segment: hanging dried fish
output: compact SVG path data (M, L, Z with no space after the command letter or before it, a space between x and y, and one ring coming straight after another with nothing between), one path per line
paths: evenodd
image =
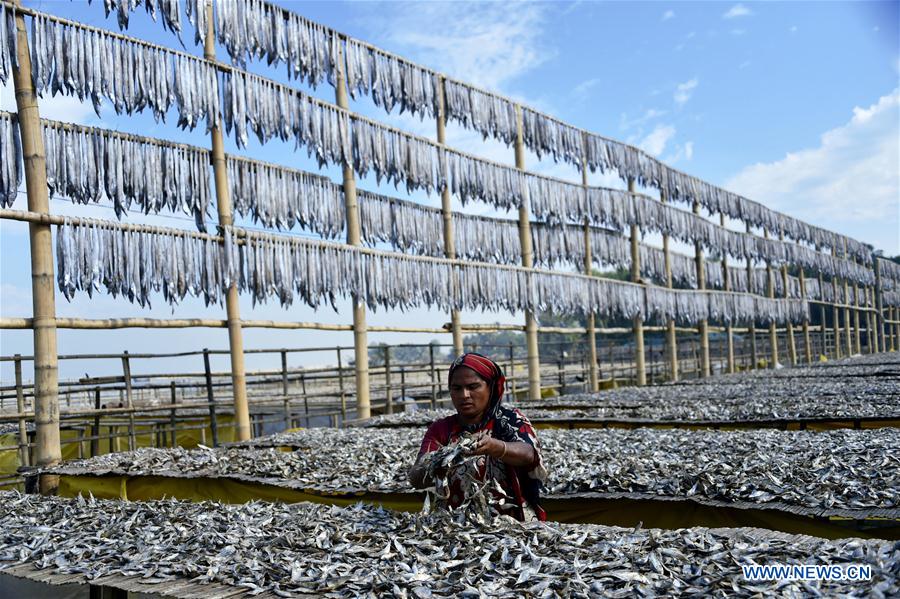
M457 121L465 127L480 132L485 140L489 135L503 142L508 146L514 142L517 134L515 107L508 99L480 90L463 83L450 79L444 79L446 119Z
M585 187L557 179L530 174L524 174L523 178L527 187L531 210L535 217L541 220L557 222L567 219L580 222L591 209L587 206L588 198Z
M544 154L550 154L557 163L561 159L580 168L582 166L585 154L584 143L584 133L580 130L524 106L522 110L523 126L523 143L537 154L539 158Z
M443 219L441 211L412 202L388 197L359 189L358 196L360 219L361 237L366 244L373 246L379 242L388 242L401 251L408 251L429 256L442 257L445 253L443 234Z
M248 140L247 127L256 135L262 144L275 137L284 141L293 139L298 146L306 145L308 155L315 156L321 167L327 164L350 164L351 150L348 115L345 111L281 84L251 74L233 70L223 75L224 121L228 134L234 127L237 146L245 147Z
M481 201L508 210L521 206L524 201L525 187L523 173L517 169L479 159L451 150L444 150L451 192L457 196L463 205L473 200Z
M117 15L117 19L120 29L127 29L131 11L143 4L153 20L157 20L157 7L162 15L162 26L178 35L180 40L181 22L180 0L103 0L106 17L115 9ZM187 0L189 6L191 4L191 0ZM92 0L87 0L90 5ZM198 2L202 0L192 0Z
M204 231L211 198L209 179L209 155L206 150L184 146L176 146L150 138L141 138L103 129L84 127L44 120L42 126L46 157L47 181L50 195L63 195L80 204L96 203L105 198L112 203L117 216L121 219L130 209L133 201L145 215L166 210L193 215L199 230Z
M345 207L342 187L322 176L228 155L226 169L235 211L242 216L249 217L269 228L290 229L296 226L312 231L328 239L334 239L343 233L345 224Z
M64 23L49 15L37 14L32 19L32 75L36 92L42 97L48 89L52 94L61 93L82 99L90 98L98 115L103 97L109 100L117 114L132 114L150 108L157 120L163 119L173 102L179 114L178 126L193 128L202 120L210 127L219 111L215 66L186 54L165 50L138 40L126 39L70 23Z
M13 205L16 199L23 173L23 162L22 149L16 115L0 112L0 207L7 208Z
M115 297L119 295L144 307L149 307L152 292L161 292L165 300L171 304L179 303L187 294L203 297L207 305L214 303L221 304L225 289L221 274L222 246L213 239L184 234L172 229L162 229L153 233L122 229L111 223L99 221L85 221L77 225L67 219L66 223L56 228L57 264L59 289L67 299L72 300L76 291L86 292L90 296L102 287Z
M434 190L443 190L447 181L446 163L440 156L439 148L432 142L357 116L352 116L350 120L352 132L353 156L353 163L355 171L363 176L373 169L379 184L383 179L397 186L402 182L406 184L407 190L423 189L430 194Z
M0 4L0 84L6 84L12 73L12 69L17 66L18 32L15 19L15 7L4 4Z
M288 76L305 82L315 89L325 79L334 86L341 42L338 33L264 0L218 1L215 5L216 30L218 41L224 45L234 64L245 66L248 59L265 59L269 65L286 63Z

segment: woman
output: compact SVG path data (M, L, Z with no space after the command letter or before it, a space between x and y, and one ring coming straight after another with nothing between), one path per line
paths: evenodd
M493 479L499 484L492 486L498 510L521 521L546 520L546 514L539 504L539 492L547 473L543 466L538 439L528 419L517 409L511 409L500 404L504 391L505 378L499 365L486 357L475 353L466 353L452 364L448 375L450 395L457 414L436 421L430 425L424 437L418 457L409 474L411 484L417 488L425 488L434 484L427 476L424 456L459 439L464 433L481 434L471 454L482 457L473 462L474 474L479 480ZM451 507L458 507L464 500L459 482L454 483L451 477L449 502Z

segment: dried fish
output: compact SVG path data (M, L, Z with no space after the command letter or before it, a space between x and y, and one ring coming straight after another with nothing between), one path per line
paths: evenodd
M525 145L536 152L539 158L545 153L550 154L557 163L561 159L580 168L583 164L585 155L584 140L584 132L553 118L526 107L522 107L523 127L523 140Z
M446 119L460 122L464 127L480 132L485 139L490 136L503 142L509 147L515 140L517 130L515 108L514 104L506 98L474 88L466 84L450 79L444 79Z
M136 39L125 39L68 22L63 22L52 16L40 13L33 16L31 41L32 75L36 91L42 97L49 89L53 95L57 93L91 99L98 114L103 97L110 102L117 114L132 114L150 108L157 120L163 119L173 103L179 114L178 126L193 128L202 120L210 127L219 111L215 66L186 54L161 49Z
M892 542L860 539L827 540L748 528L668 530L546 523L521 524L502 517L486 524L461 523L363 505L342 508L308 503L288 504L253 502L237 505L172 501L128 502L29 496L8 492L0 496L0 568L24 563L54 573L84 576L86 581L117 574L145 584L174 582L190 592L204 592L204 583L227 585L235 591L334 596L501 596L660 596L853 595L870 590L872 595L893 596L898 593L898 550ZM742 576L741 566L768 563L856 565L871 566L872 579L863 586L855 580L752 582Z
M46 157L47 179L50 195L63 195L78 203L86 204L108 199L120 220L130 209L134 201L143 213L158 213L165 209L174 212L183 212L194 217L199 230L204 231L211 198L209 179L209 153L204 149L173 145L149 138L139 138L104 129L82 127L44 120L42 126Z
M422 189L429 193L444 189L447 183L447 168L438 147L427 139L415 137L403 132L357 116L352 116L350 120L352 132L353 158L354 170L363 177L371 170L375 172L378 183L383 179L397 186L402 182L406 184L407 190L411 192L416 189Z
M106 17L114 10L116 11L118 24L121 29L128 29L130 13L143 3L147 11L156 22L157 4L161 13L163 27L179 35L180 40L181 23L180 0L103 0ZM188 6L192 5L191 0L187 0ZM88 0L89 4L93 1Z
M16 116L8 113L0 113L0 148L2 148L2 157L0 157L0 207L7 208L13 205L17 196L23 173L23 157L18 125Z
M540 430L540 435L548 476L545 487L552 496L587 492L634 493L760 504L774 503L812 510L894 510L900 517L900 488L894 483L900 475L900 460L893 450L900 441L899 429L887 427L869 430L800 431L758 430L731 431L647 428L611 429ZM234 478L326 493L362 491L375 492L411 492L406 473L417 455L423 428L353 429L349 431L312 429L249 442L242 448L184 450L143 448L134 452L109 454L53 467L50 472L65 474ZM465 467L472 438L432 454L426 468L438 474L434 491L440 501L447 484L441 469ZM291 452L259 447L265 444L300 448ZM475 502L471 514L485 514L489 506ZM479 484L475 479L469 481L473 499Z
M8 6L5 4L0 4L0 84L6 84L12 73L13 68L17 66L18 31L16 26L15 17L15 6Z

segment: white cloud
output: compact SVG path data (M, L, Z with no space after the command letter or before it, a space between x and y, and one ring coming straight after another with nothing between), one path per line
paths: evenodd
M745 60L739 65L739 69L744 69L748 67L752 64L750 60Z
M697 78L694 78L686 82L678 84L673 98L677 106L683 106L691 97L694 89L697 87L699 82Z
M674 18L676 13L672 10L668 10L663 13L663 14L661 18L662 21L666 21Z
M650 120L666 115L667 111L652 108L645 111L644 114L633 119L629 119L627 113L623 113L620 118L620 129L627 130L645 123Z
M725 13L722 16L723 19L730 19L742 17L749 16L753 14L751 10L740 3L733 6Z
M790 27L789 30L792 33L794 33L798 31L798 27L795 25L794 25Z
M602 78L593 78L584 81L575 86L573 90L573 95L580 99L586 99L593 88L602 82Z
M674 137L676 130L674 126L660 124L638 144L641 149L654 156L658 156L663 153L668 142Z
M694 143L689 141L684 144L684 152L686 160L691 160L693 156L693 151Z
M730 31L731 35L737 36L741 36L745 34L746 30L738 28L735 28Z
M771 207L816 224L874 244L890 253L900 253L900 172L897 167L900 162L900 90L895 90L867 108L854 108L852 118L845 124L824 133L817 146L789 153L779 161L750 165L726 182L727 188L762 202Z
M480 86L496 89L543 63L553 56L554 52L540 43L548 5L533 3L518 4L513 8L501 3L457 3L433 2L410 5L403 3L380 4L367 12L362 25L374 33L374 37L384 40L388 49ZM433 35L435 24L440 24L440 35Z

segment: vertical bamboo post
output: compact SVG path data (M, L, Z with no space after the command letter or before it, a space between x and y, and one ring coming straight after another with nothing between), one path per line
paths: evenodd
M597 361L595 315L592 311L587 317L587 327L586 339L588 346L588 378L591 392L599 392L599 381ZM591 225L589 219L586 215L583 222L584 233L584 271L587 276L592 276L593 263L591 239ZM582 159L582 184L584 193L587 194L588 180L588 168L586 159ZM584 139L585 133L582 139L583 145L586 145Z
M430 387L431 405L431 409L436 409L437 393L437 385L435 364L434 347L433 345L429 344L429 357L430 379L431 383Z
M833 322L832 323L834 351L835 358L838 359L842 357L842 347L838 304L839 304L838 278L834 275L831 275L831 283L833 292L832 313ZM831 251L832 258L837 256L836 249L832 246Z
M526 323L525 325L529 389L529 399L536 400L541 399L541 385L539 352L537 334L537 321L535 315L532 311L526 311L525 316ZM519 232L522 255L522 266L526 268L533 268L533 244L530 225L530 211L529 204L530 200L523 188L523 200L519 210ZM516 167L521 171L525 171L525 158L523 136L523 121L521 105L515 105L516 123L515 161Z
M445 185L441 192L441 208L443 223L444 245L446 258L456 259L455 242L455 233L453 223L451 205L451 196L449 186ZM439 75L437 97L438 101L437 128L437 142L442 145L446 143L445 77ZM451 310L451 328L454 352L454 357L464 354L460 315L459 310Z
M645 348L643 322L642 314L633 318L633 331L635 342L635 385L640 386L646 386ZM631 283L641 283L641 265L639 247L639 231L637 225L631 224L630 229L631 268L630 275ZM634 194L636 190L634 178L629 177L627 182L629 194Z
M873 306L875 309L875 324L876 346L880 347L883 351L887 351L887 340L885 336L883 307L883 294L882 289L880 260L877 256L873 256L873 266L875 279L875 283L873 291Z
M101 390L99 386L96 386L94 392L94 406L95 414L93 419L92 434L92 438L90 444L90 453L91 457L96 457L99 453L100 441L99 437L100 433L100 416L99 411L101 408Z
M788 351L788 355L791 366L796 366L798 362L797 359L797 353L794 335L794 330L793 323L788 319L786 326L786 331ZM781 274L784 293L784 298L790 298L790 289L787 262L781 265ZM783 242L785 238L783 229L779 229L779 240Z
M770 368L775 368L779 364L778 349L777 326L774 321L769 323L769 337L772 363ZM775 299L775 286L771 260L766 260L767 290L769 299ZM769 233L767 229L763 228L764 239L769 239Z
M386 388L386 410L387 414L393 414L393 393L391 381L391 369L390 346L386 345L385 344L384 349L385 386Z
M226 292L226 309L229 343L233 397L236 425L236 440L241 441L249 440L252 436L246 387L246 379L238 289L236 280ZM216 193L219 227L233 226L233 218L221 122L217 114L211 118L212 158ZM206 60L216 62L214 25L212 1L206 6L208 29L205 39L204 54Z
M177 421L176 408L170 409L171 445L173 448L177 446ZM174 407L177 403L176 384L174 380L170 382L170 402Z
M865 289L866 306L868 309L866 313L867 315L868 341L870 349L870 353L878 353L880 350L877 336L876 325L877 320L875 311L873 311L875 307L874 302L874 286L868 285Z
M698 332L700 340L701 364L700 377L705 378L711 376L710 353L708 325L708 320L704 318L699 321L698 326ZM704 253L700 243L695 243L695 259L696 273L699 291L706 291L706 275ZM700 215L700 204L695 200L692 204L692 210L695 215Z
M751 343L751 369L758 369L758 352L756 335L755 316L749 321L749 332ZM747 257L747 287L748 293L752 294L756 293L755 290L753 271L753 265L752 258ZM750 234L752 230L751 225L747 222L746 227L747 234Z
M357 418L366 419L371 416L366 311L362 298L353 297L353 323ZM346 162L342 166L342 172L347 231L347 244L353 246L361 246L361 238L355 176L351 165ZM349 110L349 104L343 56L343 52L340 48L338 54L337 77L335 84L336 102L341 109Z
M285 349L280 350L281 364L283 409L284 411L285 429L291 428L291 419L290 400L288 395L289 391L289 387L287 361L287 353Z
M802 324L802 332L804 340L804 346L805 360L807 364L812 364L812 353L810 333L809 322L809 317L804 317ZM808 302L807 297L807 291L805 273L803 266L799 266L799 275L800 295L803 302Z
M891 316L894 321L892 340L892 351L900 351L900 310L896 307L891 307Z
M20 416L18 419L19 455L20 466L30 466L30 457L28 449L28 439L26 421L24 417L20 415L25 412L25 405L24 392L22 378L22 367L20 354L15 354L14 359L14 371L16 391L16 405L17 411Z
M843 278L841 282L843 293L843 301L842 299L843 308L844 338L846 346L846 353L849 358L853 353L853 346L851 334L851 315L849 307L850 303L849 290L849 284L848 279ZM846 239L843 242L843 256L846 260L847 255L846 248Z
M59 418L57 338L56 334L54 272L51 227L47 224L29 223L33 314L34 376L35 466L42 468L54 466L61 461ZM37 100L32 81L31 58L23 13L15 12L15 24L17 32L16 65L13 70L13 79L22 147L28 211L50 214L47 182L46 159ZM39 478L39 491L45 495L57 494L59 476L42 474Z
M207 395L208 409L210 416L210 428L212 440L212 444L214 447L218 446L217 414L216 411L211 370L209 351L206 347L203 352L205 375L205 382ZM251 428L248 421L248 429Z
M346 396L344 374L343 369L341 348L339 346L336 348L337 356L337 363L340 401L341 407L341 412L344 418L346 418ZM358 410L357 415L358 418L363 418L359 414Z
M679 365L678 356L677 337L674 317L668 317L666 323L666 346L668 358L670 381L679 381ZM668 234L662 233L662 240L666 285L668 289L673 289L673 282L670 247L670 239ZM660 190L660 201L665 204L668 199L667 194L665 190Z
M736 372L734 349L733 327L732 322L728 321L726 325L727 361L727 371L732 374ZM723 287L724 291L731 291L731 283L729 275L729 269L727 261L727 253L722 250L721 255L723 279ZM725 228L726 224L725 219L725 214L720 211L720 226Z
M136 447L135 418L133 398L132 381L130 366L129 351L124 351L122 358L121 356L125 389L126 406L128 409L128 443L129 451L134 451Z

